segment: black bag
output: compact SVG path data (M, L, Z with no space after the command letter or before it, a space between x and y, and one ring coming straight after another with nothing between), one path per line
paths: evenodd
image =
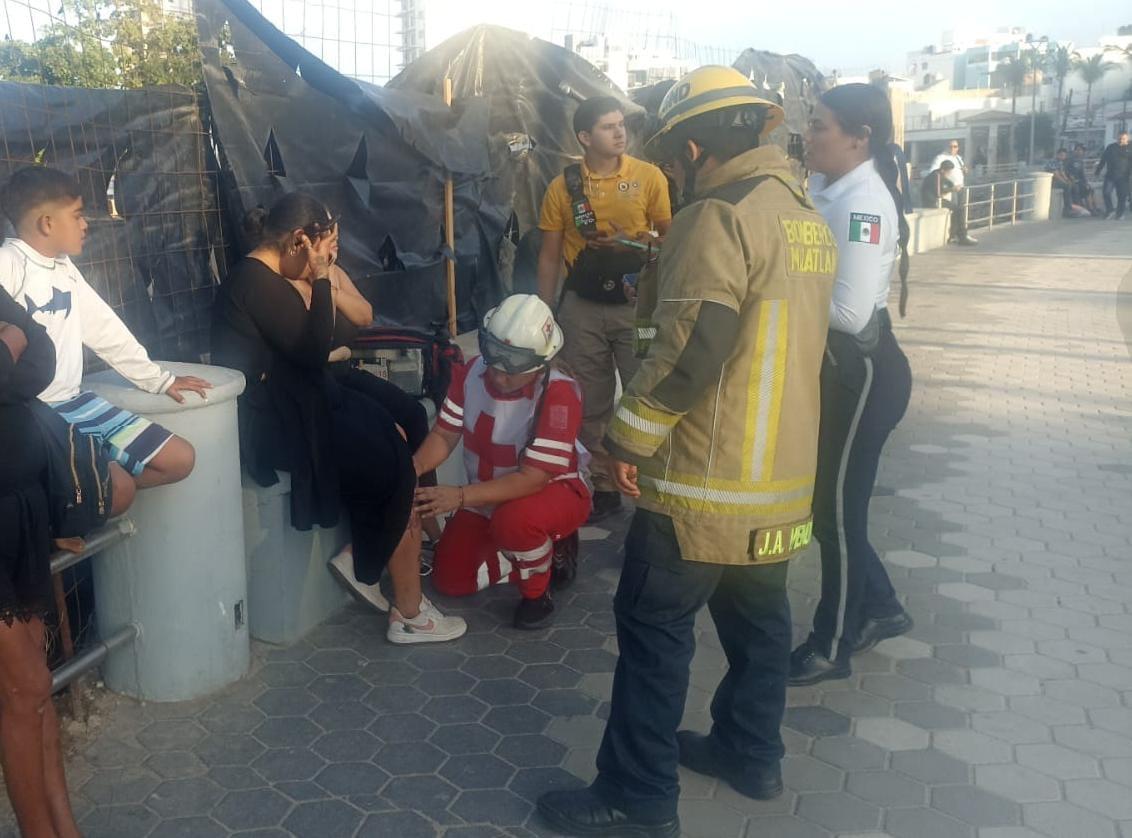
M54 538L83 538L104 524L109 519L113 501L110 462L101 452L97 438L79 432L52 408L35 399L29 405L43 435L48 456L47 490L51 530Z
M442 335L409 328L371 327L361 330L359 335L351 344L352 364L388 380L410 395L431 398L438 411L447 394L453 365L464 363L463 353L458 346Z
M639 272L646 262L648 254L605 248L592 248L587 246L578 255L568 270L565 287L584 299L602 304L623 304L628 302L622 283L624 275ZM589 200L584 191L580 164L573 164L564 170L564 178L571 201L574 223L583 238L589 238L597 234L597 220Z

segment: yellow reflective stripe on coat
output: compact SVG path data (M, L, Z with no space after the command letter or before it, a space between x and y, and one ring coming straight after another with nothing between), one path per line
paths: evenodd
M621 399L609 428L609 435L618 442L625 441L630 449L634 443L640 446L645 446L652 452L661 445L676 424L679 418L677 414L666 413L651 408L635 397L627 396Z
M782 399L785 381L788 329L788 300L769 300L760 303L755 353L751 365L748 384L746 420L742 457L742 463L752 481L759 482L769 479L773 472Z
M637 482L643 496L665 506L693 511L724 515L771 514L789 516L808 513L812 502L813 481L755 482L681 479L671 474L663 478L640 474Z

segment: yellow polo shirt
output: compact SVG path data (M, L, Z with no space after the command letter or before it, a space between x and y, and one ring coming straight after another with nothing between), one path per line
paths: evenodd
M658 222L669 220L672 216L667 179L655 165L623 154L619 170L605 177L592 174L583 160L581 166L584 189L596 215L598 230L604 234L612 233L614 223L630 238L650 230ZM567 266L571 265L586 245L574 222L570 198L563 175L559 174L549 185L542 204L539 229L548 232L564 232L563 256Z

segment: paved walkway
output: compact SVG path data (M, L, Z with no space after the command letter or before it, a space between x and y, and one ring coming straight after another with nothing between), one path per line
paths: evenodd
M889 445L873 509L874 535L917 628L857 659L851 680L791 691L786 726L786 794L770 804L756 804L701 776L684 775L682 818L690 838L884 838L1132 838L1132 364L1132 226L1086 222L995 231L976 250L944 250L914 259L910 316L896 326L918 379L910 413ZM293 648L261 651L261 664L247 680L211 701L147 706L115 699L95 740L83 744L69 771L87 838L254 836L481 838L546 834L532 818L532 802L542 790L590 779L616 655L610 608L625 520L611 533L587 530L586 577L562 600L556 628L531 636L508 629L511 595L492 594L462 606L473 628L464 642L444 648L397 648L382 641L380 619L352 609ZM705 621L688 701L687 724L706 730L710 695L724 668L723 654ZM792 593L800 637L819 583L813 555L793 565Z

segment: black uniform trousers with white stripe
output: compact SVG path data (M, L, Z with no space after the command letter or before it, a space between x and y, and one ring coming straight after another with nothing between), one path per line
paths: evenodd
M821 415L814 503L814 533L821 547L822 585L811 638L821 653L833 658L848 651L866 619L893 616L901 609L886 571L868 536L868 513L882 448L908 407L912 383L910 367L895 338L887 311L881 311L879 344L866 355L850 335L831 333L821 372Z

